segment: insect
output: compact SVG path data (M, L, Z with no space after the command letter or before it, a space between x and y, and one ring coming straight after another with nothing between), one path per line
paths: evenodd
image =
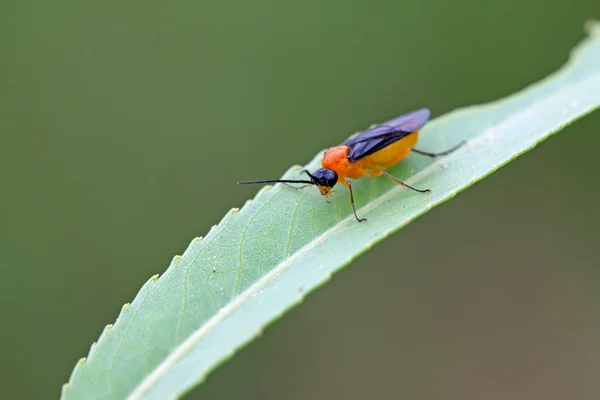
M429 109L424 108L406 114L353 135L339 146L329 148L325 153L322 159L322 168L318 169L312 173L304 170L310 179L302 180L258 180L237 182L241 184L281 183L287 184L294 183L305 184L297 189L310 185L316 185L320 193L329 202L333 193L332 188L339 183L349 188L350 200L355 218L359 223L367 220L359 217L356 212L351 182L346 178L357 179L364 176L373 177L382 175L402 186L421 193L429 193L430 189L421 190L406 184L385 171L413 152L424 156L433 157L448 155L460 147L466 142L462 142L448 150L438 153L432 153L413 148L418 139L419 130L423 127L430 117Z

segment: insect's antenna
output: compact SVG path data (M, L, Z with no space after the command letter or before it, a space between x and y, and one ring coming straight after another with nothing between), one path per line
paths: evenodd
M316 178L307 170L302 170L302 172L306 173L310 178L313 184L314 183L316 182Z
M236 182L239 184L257 184L276 183L293 183L314 184L314 182L313 181L303 180L283 180L279 179L277 180L260 180L246 181Z

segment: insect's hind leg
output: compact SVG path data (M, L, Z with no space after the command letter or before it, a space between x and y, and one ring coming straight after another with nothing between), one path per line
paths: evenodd
M384 171L381 171L381 174L392 180L400 185L404 187L406 187L414 191L421 193L426 193L432 191L429 189L425 189L423 190L415 188L403 182Z
M466 144L466 141L462 141L457 145L445 151L438 153L427 152L413 148L413 149L410 150L415 153L433 158L435 157L447 155L453 152L461 147L465 144Z

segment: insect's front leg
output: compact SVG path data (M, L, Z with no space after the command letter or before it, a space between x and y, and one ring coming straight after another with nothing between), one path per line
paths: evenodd
M287 183L282 183L285 185L289 187L297 190L302 189L308 186L311 186L311 184L305 184L301 186L292 186L291 184Z
M350 201L353 211L355 217L358 222L363 222L367 220L366 218L359 218L356 211L351 183L350 182L346 182L345 185L348 187L350 196Z

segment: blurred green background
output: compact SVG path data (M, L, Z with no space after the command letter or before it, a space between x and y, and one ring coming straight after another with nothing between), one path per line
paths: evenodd
M202 236L232 207L240 206L259 189L234 185L237 180L278 177L291 165L308 161L318 151L344 140L350 133L418 107L429 106L436 116L457 108L506 96L562 66L571 48L583 38L583 23L600 12L598 0L444 1L244 1L104 2L7 0L0 5L0 109L2 200L0 255L0 370L2 399L56 399L78 358L87 355L90 345L152 274L164 272L173 255L182 253L194 236ZM582 120L446 204L436 208L356 261L210 376L189 398L300 399L334 398L497 399L591 399L600 397L600 272L598 258L598 154L600 112Z

